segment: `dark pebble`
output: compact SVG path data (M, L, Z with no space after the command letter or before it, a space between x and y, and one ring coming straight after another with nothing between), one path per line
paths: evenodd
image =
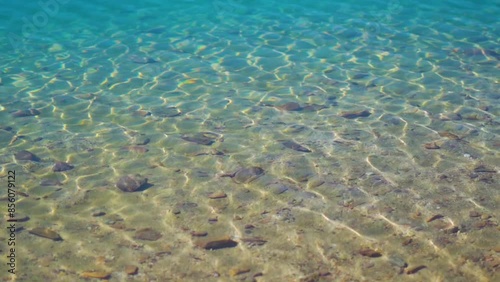
M12 131L13 129L13 128L9 126L4 126L6 127L0 127L0 129L7 131Z
M145 228L137 231L133 237L135 239L151 241L155 241L161 238L162 237L161 233L150 228Z
M483 165L480 165L474 169L474 172L477 173L496 173L496 170L491 168L489 168Z
M305 112L314 112L319 111L323 109L328 108L327 106L314 104L308 104L310 105L305 105L301 110Z
M261 176L265 173L263 169L259 167L251 167L247 168L244 168L237 170L232 178L234 182L240 184L245 183L243 184L249 183L253 181Z
M380 252L367 248L359 251L359 255L360 254L363 256L374 258L379 257L383 256L382 255Z
M211 135L203 133L199 133L191 136L187 136L185 135L181 137L183 140L194 143L207 146L212 145L215 141L216 139Z
M53 171L56 172L61 172L70 170L74 168L74 166L68 163L64 162L56 162L53 167Z
M419 271L423 269L428 268L424 265L419 265L419 266L408 268L406 272L408 275L417 273Z
M24 117L40 115L40 111L36 109L29 109L27 110L19 110L13 113L12 116L15 117Z
M147 178L145 178L138 174L134 175L129 175L123 176L117 181L116 185L119 189L125 192L133 192L138 190L147 184Z
M15 155L15 159L19 161L19 160L26 161L33 161L37 162L40 161L40 157L39 159L37 156L30 152L25 150L24 150L17 152Z
M371 112L367 110L362 110L364 111L358 111L344 112L340 114L340 116L349 119L354 119L360 117L367 117L371 115Z
M287 141L283 141L282 144L283 145L287 148L297 151L302 152L312 152L309 149L295 142L290 140L285 140Z
M167 107L159 106L161 107L156 107L151 110L152 114L156 116L164 118L171 117L175 117L181 115L182 113L180 110L175 107Z
M215 250L225 248L231 248L237 246L238 242L234 241L227 236L228 237L217 238L219 239L205 240L196 242L197 246L207 250Z

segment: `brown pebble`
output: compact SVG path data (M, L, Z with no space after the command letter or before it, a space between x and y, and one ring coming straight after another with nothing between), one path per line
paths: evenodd
M473 226L478 229L481 229L487 226L488 226L488 221L484 220L481 221L476 223Z
M138 267L134 265L126 265L124 271L129 275L134 275L138 273Z
M438 132L439 136L447 138L453 140L458 140L462 139L458 136L452 133L443 131L442 132Z
M224 236L226 237L223 237L212 239L205 240L196 242L195 245L204 249L209 250L215 250L225 248L231 248L237 246L237 242L232 240L229 236Z
M205 231L192 231L191 234L191 236L196 237L202 237L207 236L208 233Z
M151 114L151 112L144 110L138 110L133 113L136 115L138 115L142 117L150 116Z
M289 102L282 105L276 106L276 108L281 110L288 111L298 111L302 110L302 108L299 103L293 102Z
M148 147L137 145L133 146L128 146L122 148L130 152L139 153L145 153L149 151Z
M418 265L420 266L412 267L408 268L406 272L408 274L414 274L423 269L428 268L424 265Z
M218 199L225 198L227 197L226 193L222 192L215 192L210 194L207 196L211 199Z
M229 271L229 275L231 276L235 276L246 273L250 272L250 268L233 268Z
M482 214L476 211L470 211L469 213L469 217L480 217L481 215Z
M162 236L163 235L159 232L150 228L145 228L137 231L133 237L135 239L151 241L155 241L161 238Z
M96 211L92 213L93 218L94 217L97 217L106 215L107 214L103 211Z
M440 149L440 146L437 145L436 142L432 142L428 143L425 143L424 146L425 149Z
M371 112L367 110L362 110L364 111L355 111L343 112L339 115L342 117L349 119L354 119L360 117L367 117L371 115Z
M443 218L444 216L440 214L435 214L437 215L434 215L427 219L426 222L428 222L428 223L433 221L437 219Z
M359 254L362 254L360 255L373 258L377 257L381 257L383 255L380 252L367 248L359 250Z
M106 279L110 278L111 274L112 273L101 271L85 271L80 274L80 277L90 279L94 278L99 279Z
M404 240L402 244L401 242L401 245L406 246L407 246L413 242L413 239L411 238L407 238L409 239Z
M479 217L484 220L491 218L491 216L487 214L483 214Z

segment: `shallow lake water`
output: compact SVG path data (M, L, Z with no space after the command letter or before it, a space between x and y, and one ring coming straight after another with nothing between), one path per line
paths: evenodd
M225 0L201 1L107 1L53 0L5 3L0 9L0 172L2 223L6 228L15 218L15 233L1 232L2 281L493 281L500 279L499 206L500 90L499 1L344 1L289 2ZM10 172L15 170L15 216L8 213ZM9 240L15 236L16 275L9 273Z

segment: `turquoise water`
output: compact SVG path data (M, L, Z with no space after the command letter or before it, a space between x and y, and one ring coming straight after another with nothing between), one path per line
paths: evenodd
M499 153L500 1L347 1L338 4L333 1L250 1L228 0L200 1L107 1L52 0L5 3L0 7L0 176L2 188L7 186L8 171L16 170L17 211L17 275L6 273L7 233L1 233L2 277L22 281L84 281L88 279L119 281L492 281L499 279ZM0 199L7 211L7 192ZM209 250L213 244L223 244L219 250Z

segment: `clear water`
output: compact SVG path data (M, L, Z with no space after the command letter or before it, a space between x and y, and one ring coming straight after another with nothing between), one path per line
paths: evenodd
M16 234L17 281L83 281L90 271L100 271L112 281L493 281L499 279L499 153L500 1L287 1L139 1L52 0L48 1L7 1L0 8L0 141L1 185L6 188L8 170L16 170L17 218L30 217ZM141 174L150 184L135 192L123 192L115 186L119 178L128 174ZM237 242L238 246L206 251L201 242L225 236ZM49 228L64 239L57 242L28 232L36 228ZM2 233L2 278L15 278L5 270L8 233ZM143 241L136 231L150 227L162 237ZM25 149L39 157L39 161L20 160L13 155ZM60 160L75 166L70 170L55 173L51 167ZM261 167L264 175L244 175L248 167ZM127 275L125 265L137 265L139 273ZM226 198L212 199L213 193L225 193ZM2 197L3 209L7 210L6 192ZM207 233L206 237L192 236L192 232ZM45 186L48 180L62 183Z

